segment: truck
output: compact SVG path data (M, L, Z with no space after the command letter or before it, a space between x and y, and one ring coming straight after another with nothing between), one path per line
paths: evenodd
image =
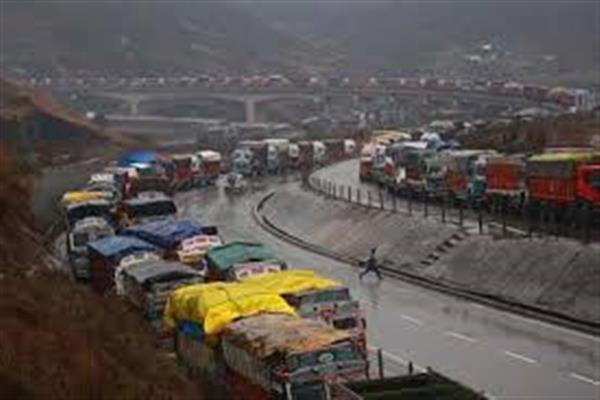
M464 400L486 400L485 395L430 369L421 372L413 373L391 377L349 382L333 382L329 384L330 400L356 400L379 399L384 400L407 399Z
M324 377L344 381L365 378L368 364L365 356L346 332L334 329L318 321L281 314L260 314L238 320L228 325L222 336L222 346L223 360L227 368L226 383L231 398L242 398L251 400L268 399L326 399L328 390Z
M263 141L240 141L237 148L233 153L231 157L232 170L246 176L266 175L268 167L268 144Z
M239 273L239 270L249 263L262 262L268 262L272 265L278 265L281 270L288 268L286 263L281 259L271 250L260 243L243 241L234 241L221 246L211 248L206 254L207 272L207 281L235 281L237 278L236 272Z
M428 143L423 141L404 141L389 145L386 150L386 154L391 160L393 172L388 180L392 182L392 189L396 192L406 191L419 192L425 190L426 184L426 160L435 153L428 148Z
M205 265L204 261L206 253L212 248L215 247L222 246L223 242L219 235L215 233L210 234L205 234L196 236L182 240L177 253L178 260L182 263L189 265L198 269L204 269Z
M290 143L289 139L265 139L264 142L267 143L268 149L268 171L271 173L280 173L287 170L291 167L289 154L290 148Z
M100 199L98 200L89 200L68 205L65 209L65 214L67 226L72 227L80 220L90 217L96 217L105 219L109 223L114 223L112 203L107 200Z
M323 142L319 141L314 141L312 142L313 148L313 164L315 165L322 166L326 164L327 160L327 148Z
M203 282L202 275L197 271L183 264L171 261L157 260L138 263L123 270L123 293L126 299L138 309L158 335L159 342L167 347L172 347L172 343L169 343L172 338L168 329L164 328L162 317L166 302L172 291L178 288Z
M348 332L356 341L366 355L367 350L366 343L366 322L358 301L352 298L349 288L336 281L319 276L313 270L291 269L282 271L275 268L269 269L269 263L262 263L267 265L267 269L255 273L239 274L238 279L244 282L255 284L281 295L286 301L301 317L319 320L335 328Z
M122 259L134 253L147 252L161 253L157 247L138 238L118 235L116 235L97 240L88 243L88 257L90 268L90 282L93 289L97 292L102 294L107 292L112 289L114 285L116 269Z
M359 181L369 181L373 178L372 174L373 170L373 160L376 149L376 145L373 143L366 143L362 148L360 153L359 164Z
M302 141L298 142L299 154L298 161L300 170L308 171L314 167L314 148L312 142L308 141Z
M600 208L600 152L596 151L586 152L550 152L529 157L526 162L526 184L530 202L538 205L544 203L564 207L579 207Z
M485 198L486 182L485 170L488 158L497 155L494 151L488 150L452 150L444 152L446 173L445 176L445 186L448 194L453 201L465 201L472 204L480 201Z
M334 163L338 162L342 160L346 157L346 152L345 143L344 139L325 139L323 142L325 146L326 150L325 152L326 156L325 161L327 163Z
M86 217L77 221L69 231L66 238L66 250L73 277L77 280L82 281L86 281L90 279L90 269L89 265L87 243L114 235L114 231L112 227L106 219L97 217Z
M204 226L194 220L188 219L164 219L162 220L131 226L121 232L122 235L136 237L154 245L162 250L164 257L171 260L181 260L182 256L190 263L199 268L202 259L198 259L201 244L212 247L217 243L222 243L221 239L218 235L218 229L213 226ZM193 259L197 259L196 263L192 263Z
M524 206L527 199L527 188L525 180L525 155L517 155L503 156L502 155L487 158L487 163L485 171L486 185L486 203L495 208L498 206L520 209Z
M221 172L222 164L222 158L221 154L215 151L211 150L201 150L196 153L196 155L199 159L200 165L200 185L215 185Z
M155 221L161 219L175 216L177 212L177 208L172 198L160 192L145 192L140 194L136 197L122 202L122 207L119 224L123 228L135 224Z
M170 157L170 161L173 169L171 180L171 185L175 191L188 189L193 186L194 178L194 173L192 165L199 169L198 163L193 154L177 154Z

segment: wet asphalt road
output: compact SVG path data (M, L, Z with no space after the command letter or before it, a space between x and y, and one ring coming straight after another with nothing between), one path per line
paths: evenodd
M267 191L254 191L238 197L228 197L218 188L183 193L176 196L182 215L197 218L204 223L218 225L225 240L248 239L262 242L274 249L293 267L313 269L326 276L339 280L350 287L354 296L360 300L367 318L370 345L383 348L388 360L411 360L418 366L428 366L496 398L513 399L600 399L600 338L565 329L459 299L388 278L380 282L373 276L367 276L362 282L358 280L356 267L335 261L299 248L272 236L257 225L251 215L252 208ZM276 183L270 189L294 191L301 190L297 184ZM355 169L341 169L333 172L349 179L356 179Z

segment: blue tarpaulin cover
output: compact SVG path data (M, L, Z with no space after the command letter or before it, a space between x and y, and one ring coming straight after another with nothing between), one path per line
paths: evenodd
M201 224L196 221L188 219L165 219L157 221L130 227L123 232L124 235L136 237L152 244L166 250L172 250L176 248L180 242L185 239L204 234Z
M119 166L128 166L135 163L150 164L156 163L159 161L159 157L157 153L152 151L135 151L126 154L119 158L118 163Z
M88 249L90 253L96 253L107 259L112 263L116 264L123 258L136 252L147 251L153 252L159 250L157 247L145 241L135 237L117 235L88 243Z

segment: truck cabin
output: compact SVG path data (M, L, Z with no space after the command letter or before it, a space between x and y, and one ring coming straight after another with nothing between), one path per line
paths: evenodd
M282 269L287 269L285 262L281 261L276 254L266 247L259 243L239 241L234 241L221 246L211 248L206 255L206 260L208 269L207 276L210 280L235 280L235 273L231 271L235 265L240 264L252 263L269 261L270 262L278 262Z
M211 248L221 246L223 243L216 230L213 231L205 229L206 234L196 236L183 240L180 245L177 254L179 261L187 265L199 266L203 261L206 254Z
M107 193L107 199L114 203L118 202L122 197L121 189L116 183L112 182L100 182L96 182L90 183L84 189L88 191L95 192L101 191L102 192Z
M365 379L367 363L363 352L346 332L333 329L317 321L280 314L261 314L233 322L227 327L223 337L222 345L224 358L232 377L232 398L244 398L253 388L257 398L267 398L291 400L299 399L328 399L328 392L323 380L327 377L341 381ZM262 391L263 396L258 395Z
M195 155L200 159L201 169L202 172L211 182L217 179L221 172L222 157L220 153L210 150L202 150Z
M173 164L174 168L174 180L179 181L185 180L191 178L192 172L192 159L193 155L189 154L180 154L172 156L171 160Z
M176 262L159 260L140 263L122 270L122 274L123 292L134 305L144 310L144 315L150 319L160 319L162 316L166 300L162 298L165 291L170 292L179 287L202 282L203 280L199 272L187 266ZM160 300L153 298L154 302L149 303L146 293L160 293Z
M584 205L594 207L600 207L600 152L568 151L570 152L550 152L530 157L526 162L527 185L530 197L536 201L548 201L564 205Z
M81 279L86 280L90 278L90 271L88 257L87 244L90 242L113 236L115 232L112 227L105 219L96 217L88 217L76 222L74 226L67 235L67 252L73 275L76 279Z
M353 330L360 327L364 323L361 318L358 302L352 299L349 288L337 286L324 289L306 291L297 293L283 294L282 297L303 317L323 320L337 329L348 330Z
M94 217L87 217L77 221L68 234L67 247L69 254L87 254L87 243L91 241L102 239L102 238L114 235L114 230L110 224L104 218Z
M72 204L66 208L66 218L69 226L73 226L78 221L90 217L97 217L105 219L109 223L113 223L112 212L112 207L111 202L104 200L92 200L88 201Z
M142 196L126 201L124 205L126 214L130 221L134 221L140 223L150 222L168 217L175 216L177 212L177 208L173 200L169 197L165 195L157 195L153 197L146 197Z

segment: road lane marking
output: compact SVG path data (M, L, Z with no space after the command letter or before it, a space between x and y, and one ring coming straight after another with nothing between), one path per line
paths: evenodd
M478 340L474 338L468 336L452 331L445 331L444 333L445 335L453 337L457 339L466 341L472 343L476 343Z
M532 364L536 364L537 362L537 360L532 359L520 354L509 351L504 351L504 354L510 357L526 362Z
M597 381L585 376L575 373L570 373L569 375L570 377L583 382L594 385L595 386L600 386L600 381Z
M404 314L400 314L400 318L419 326L423 325L423 321L410 316Z
M546 322L523 316L517 314L512 312L504 311L504 314L514 319L518 319L526 323L538 325L553 329L554 330L559 331L595 342L600 344L600 337L594 336L593 335L563 327L558 325L554 325Z

